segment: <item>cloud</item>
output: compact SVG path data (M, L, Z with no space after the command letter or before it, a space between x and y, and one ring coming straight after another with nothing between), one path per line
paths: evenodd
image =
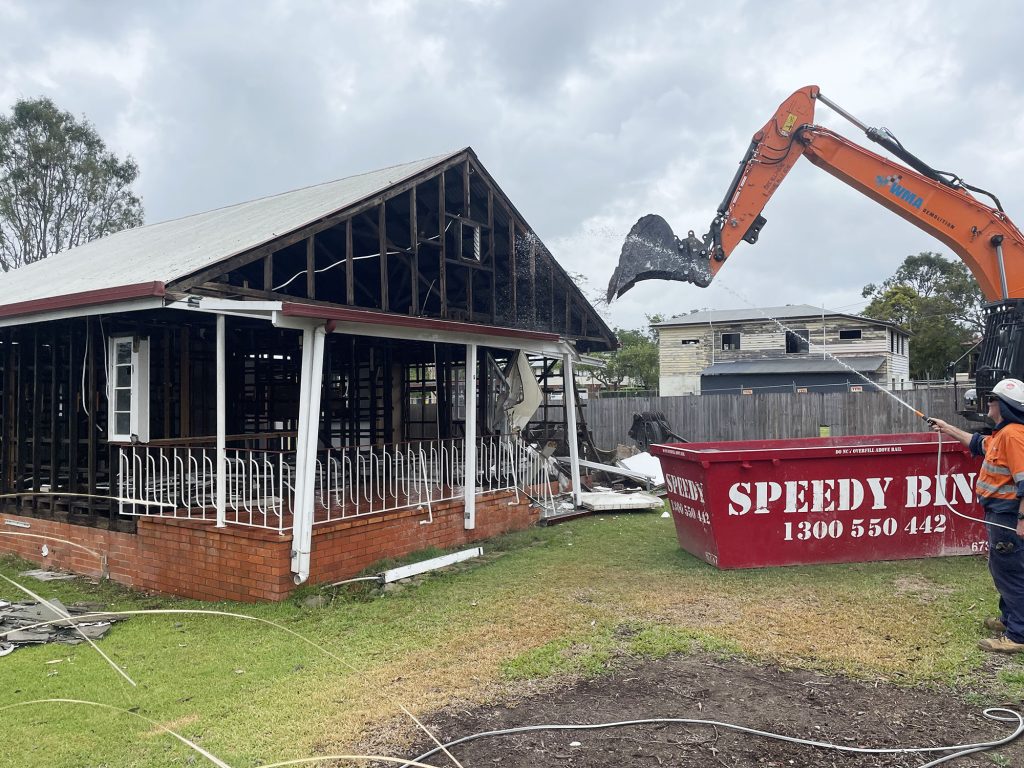
M0 46L0 100L45 94L76 114L86 114L117 153L134 155L143 169L139 186L152 222L470 146L567 270L586 273L592 287L604 290L627 231L643 213L662 213L679 234L705 232L751 137L792 90L816 82L828 96L871 126L888 126L919 158L997 193L1009 213L1024 210L1020 179L1024 171L1024 78L1015 58L1023 11L1008 0L987 3L983 25L971 5L948 0L820 5L809 0L707 4L681 0L562 2L547 0L391 0L368 4L275 0L238 4L189 1L168 5L122 1L82 4L57 0L15 0L0 5L8 45ZM649 313L672 315L695 308L804 303L857 308L863 284L884 280L907 254L947 248L802 160L769 203L760 243L739 246L710 289L656 281L639 285L607 309L611 324L637 328ZM862 144L869 144L847 121L819 107L819 121Z

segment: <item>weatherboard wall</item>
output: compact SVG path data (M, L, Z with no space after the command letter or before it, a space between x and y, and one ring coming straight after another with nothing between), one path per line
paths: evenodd
M909 378L909 345L905 342L899 347L903 353L892 351L892 329L869 320L845 316L834 318L826 316L824 323L820 317L788 318L784 322L789 329L808 332L809 351L798 353L786 353L786 333L773 321L767 318L714 324L666 325L658 327L659 341L660 391L663 396L698 394L701 390L700 373L715 362L783 357L796 359L803 357L821 358L823 351L838 357L865 355L882 355L886 357L883 382L890 385L894 378L899 389ZM740 349L723 349L722 334L740 334ZM843 331L860 331L860 339L840 338Z

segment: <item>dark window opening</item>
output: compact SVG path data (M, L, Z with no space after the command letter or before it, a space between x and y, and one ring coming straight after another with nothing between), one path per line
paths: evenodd
M805 329L799 330L790 330L786 332L786 354L805 353L809 350L809 330Z
M862 338L862 333L861 329L841 329L839 332L839 336L840 340L858 340Z
M740 350L741 333L721 333L721 350Z

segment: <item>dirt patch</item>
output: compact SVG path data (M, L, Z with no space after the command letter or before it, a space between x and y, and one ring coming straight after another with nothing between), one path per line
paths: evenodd
M932 602L941 596L945 596L953 593L953 588L937 584L919 575L896 578L893 584L895 595L910 595L925 603Z
M933 747L998 740L1012 733L1017 723L997 723L982 716L984 707L1002 705L1021 710L1021 702L970 703L948 691L898 687L884 682L873 683L698 654L648 661L632 661L611 676L520 699L513 703L442 712L424 721L443 743L481 732L543 724L591 724L650 718L687 718L719 721L793 737L848 746L877 748ZM608 768L624 766L672 766L676 768L810 766L845 768L921 766L948 753L937 752L899 755L863 755L824 750L736 732L721 726L662 724L617 727L598 730L539 731L479 739L452 747L452 753L465 766L500 765L504 768ZM956 766L1024 766L1024 736L1008 746L954 760ZM422 740L406 754L418 756L434 746ZM444 755L434 755L425 762L439 766L452 765Z

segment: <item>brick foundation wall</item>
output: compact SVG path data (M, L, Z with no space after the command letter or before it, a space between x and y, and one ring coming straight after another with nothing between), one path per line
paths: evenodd
M429 523L426 509L407 509L381 515L355 518L315 527L310 558L310 582L327 583L354 575L382 559L404 555L430 547L445 549L457 547L531 525L539 520L539 512L530 506L525 496L517 505L512 494L501 492L476 497L476 527L473 531L464 529L464 507L461 499L433 504L433 521Z
M103 574L101 558L57 539L69 540L105 556L109 578L137 589L206 600L277 601L285 599L294 588L290 567L291 535L233 525L218 530L211 523L140 517L135 535L10 514L0 515L0 552L15 554L45 567L66 570L97 578ZM425 509L409 509L315 526L313 530L310 583L329 583L353 576L379 560L401 556L433 546L446 550L537 523L539 515L524 496L517 504L513 493L498 492L476 497L476 529L467 531L463 525L463 504L461 499L435 504L431 523ZM40 555L43 543L50 549L47 558ZM9 520L29 527L7 525Z

